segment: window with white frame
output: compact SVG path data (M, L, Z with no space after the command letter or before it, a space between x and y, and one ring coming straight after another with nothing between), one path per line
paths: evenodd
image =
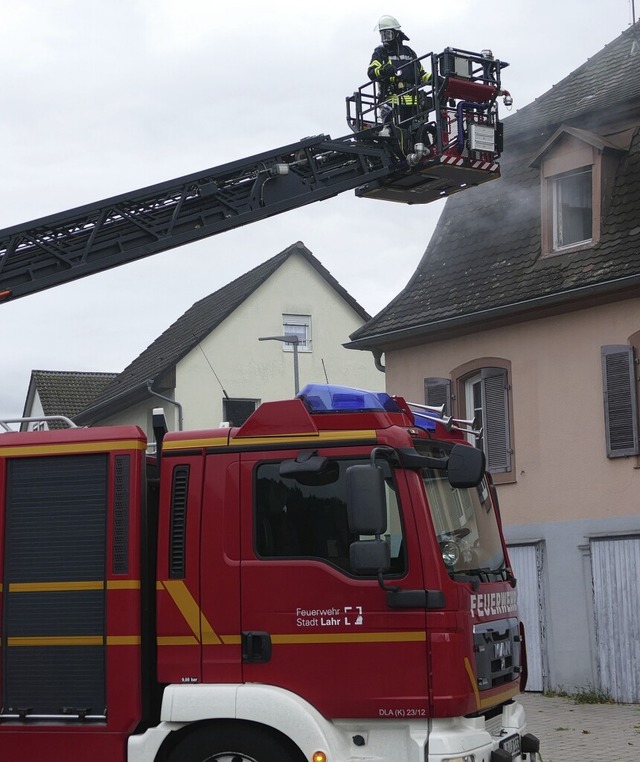
M474 427L478 430L482 430L484 426L484 418L482 398L482 375L478 373L465 380L465 414L469 420L474 420ZM470 439L474 444L476 439Z
M257 408L260 403L260 399L250 398L227 398L223 398L223 420L231 426L241 426Z
M477 373L464 379L465 407L465 417L474 419L474 428L484 431L482 437L477 441L475 437L469 440L483 449L486 455L488 470L493 473L505 473L511 471L511 451L509 416L509 387L506 368L496 367L484 367Z
M425 404L437 406L444 404L445 414L464 419L474 421L474 429L483 431L481 439L469 434L469 441L484 450L487 460L487 469L491 473L496 484L515 481L514 444L511 387L510 379L511 365L508 360L492 357L469 361L451 371L451 378L429 377L424 379Z
M564 125L557 132L551 141L546 144L529 165L540 169L541 191L541 257L561 255L578 248L590 248L600 240L604 215L610 201L620 157L627 149L615 148L599 135Z
M283 314L283 335L294 335L298 337L298 351L309 352L312 350L311 329L311 315L289 314ZM293 343L283 343L283 347L284 351L293 351Z
M553 249L557 250L592 240L593 222L592 197L592 167L584 167L578 170L559 175L552 178Z

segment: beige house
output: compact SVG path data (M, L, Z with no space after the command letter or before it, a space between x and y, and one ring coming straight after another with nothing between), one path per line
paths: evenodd
M476 420L484 433L482 442L498 493L527 636L530 688L597 686L621 701L640 702L640 445L637 401L640 349L640 26L636 24L546 93L505 120L505 150L501 161L502 179L449 198L424 257L406 288L377 316L353 334L350 347L384 353L388 392L429 403L443 403L453 415Z
M196 303L123 370L74 420L79 425L139 424L151 438L151 418L154 407L164 407L170 429L201 429L219 426L223 422L239 426L261 401L294 397L296 369L300 388L311 382L326 382L368 388L383 388L384 376L376 369L370 353L356 354L342 347L351 332L363 325L370 316L347 292L302 243L298 242L227 285ZM262 338L298 336L296 348L294 343Z

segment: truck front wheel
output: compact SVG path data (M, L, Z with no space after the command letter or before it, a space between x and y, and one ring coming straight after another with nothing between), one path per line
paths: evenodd
M305 762L296 747L268 732L264 732L250 726L239 724L231 726L204 726L195 730L185 737L168 755L167 762Z

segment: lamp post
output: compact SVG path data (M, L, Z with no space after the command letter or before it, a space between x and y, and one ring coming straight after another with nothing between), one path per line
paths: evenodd
M273 340L291 344L293 345L294 384L295 394L297 395L299 391L299 377L298 354L298 347L300 340L298 336L293 334L286 334L284 335L259 337L259 341Z

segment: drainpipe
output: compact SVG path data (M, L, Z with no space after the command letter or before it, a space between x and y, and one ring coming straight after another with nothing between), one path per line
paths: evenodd
M371 350L372 352L376 369L383 373L387 372L384 365L383 365L381 360L383 352L379 350Z
M183 418L182 405L178 402L153 390L152 386L154 382L154 379L148 379L146 383L148 391L151 395L163 400L175 406L178 410L178 430L181 431L183 430Z

